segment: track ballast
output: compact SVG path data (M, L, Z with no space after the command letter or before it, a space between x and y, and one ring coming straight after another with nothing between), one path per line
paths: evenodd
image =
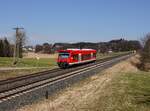
M105 59L98 60L94 63L87 64L80 66L74 67L67 69L59 69L59 68L51 70L41 72L24 76L22 76L5 80L0 81L0 108L2 104L8 101L8 100L12 100L12 99L23 95L41 88L46 87L49 85L52 85L56 83L73 77L79 75L83 73L87 73L93 70L93 71L99 68L106 68L110 66L112 64L118 62L127 58L132 55L128 53L128 54L119 55L114 57L105 58ZM4 108L6 107L4 104Z

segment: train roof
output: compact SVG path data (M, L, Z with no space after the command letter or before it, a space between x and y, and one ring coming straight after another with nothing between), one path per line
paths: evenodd
M74 52L96 52L96 50L94 49L67 49L65 50L61 50L57 51L60 53L61 52L69 52L67 53Z

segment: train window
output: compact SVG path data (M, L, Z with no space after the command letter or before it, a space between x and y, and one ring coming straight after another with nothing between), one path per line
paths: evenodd
M68 58L69 57L69 53L59 53L59 57L62 58Z
M82 55L82 60L86 60L91 59L91 54L86 54Z

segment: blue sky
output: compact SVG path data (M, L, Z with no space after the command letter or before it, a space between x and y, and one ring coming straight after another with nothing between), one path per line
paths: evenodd
M0 35L1 37L5 36L12 37L14 32L15 31L11 29L16 26L20 27L24 27L28 37L28 41L35 44L37 43L50 42L48 43L61 42L73 42L86 41L91 42L108 41L112 39L124 38L127 39L138 39L143 36L150 31L150 0L0 0Z

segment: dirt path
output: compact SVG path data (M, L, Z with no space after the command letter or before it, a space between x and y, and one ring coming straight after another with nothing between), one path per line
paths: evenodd
M97 98L98 98L103 95L100 95L100 93L105 93L104 89L106 88L107 84L111 82L111 80L115 78L119 73L123 71L123 72L134 71L134 72L139 70L131 64L131 60L133 63L133 61L135 62L138 60L134 57L133 57L116 65L98 74L87 79L76 84L71 87L68 88L57 94L56 94L48 100L41 101L37 103L31 104L33 105L26 106L18 110L19 111L93 111L91 104L96 104Z

